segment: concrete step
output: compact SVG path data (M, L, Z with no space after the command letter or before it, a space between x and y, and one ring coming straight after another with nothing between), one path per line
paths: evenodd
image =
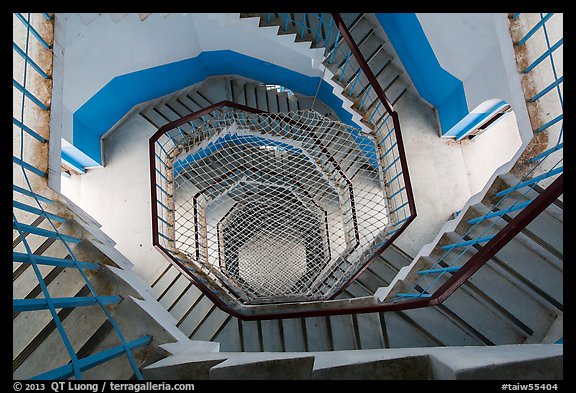
M288 101L289 112L290 111L297 111L301 109L299 101L296 95L291 95L287 97Z
M179 119L181 116L177 113L171 108L164 103L160 103L153 108L157 112L169 122L171 122Z
M59 258L66 257L67 251L62 243L63 242L59 242L52 238L48 238L35 249L32 250L34 255L40 255L53 256ZM32 266L26 263L17 262L13 262L13 281L17 280L20 275ZM57 255L48 255L45 253L51 253L50 249L54 247L60 243L65 252L57 253Z
M156 298L159 298L161 294L169 288L178 278L181 274L178 269L177 269L172 265L170 265L170 268L164 271L164 272L152 285L153 293Z
M327 321L326 317L309 317L305 319L306 336L308 347L308 351L327 351L332 350L332 345L329 333L328 321Z
M358 337L361 349L367 349L384 348L386 347L384 337L382 333L382 327L378 313L365 313L353 315L353 319L355 319L358 333Z
M47 237L31 233L23 232L26 233L25 238L29 248L34 252L37 248L41 246ZM21 239L18 231L16 231L16 235L13 239L13 251L18 252L27 253L25 244ZM54 231L54 229L48 220L44 219L39 219L35 221L36 225L33 225L34 227L51 231ZM63 224L56 221L53 221L54 227L59 230Z
M262 335L263 351L268 352L283 352L285 347L284 343L284 339L282 329L282 324L281 320L261 320L260 323Z
M179 103L190 111L190 113L197 111L203 108L196 100L190 97L188 93L178 97L177 100ZM210 114L206 116L210 117Z
M140 116L147 121L152 124L155 128L159 128L161 127L168 122L165 118L155 111L153 107L148 107L139 113Z
M279 100L278 95L274 89L271 89L266 91L268 107L268 112L273 113L278 113L279 111Z
M27 299L34 298L40 295L41 289L37 276L33 268L30 267L20 275L18 279L13 282L13 286L12 295L14 299ZM37 266L46 285L49 285L63 269L63 267L59 267L41 265Z
M32 322L40 322L40 326L26 325L26 329L18 328L13 335L13 369L15 374L24 378L36 375L47 370L41 365L34 361L35 357L28 362L29 357L34 356L35 352L48 338L52 337L56 328L56 324L54 323L48 310L34 311L34 315L27 313L21 313L22 318ZM58 311L58 317L63 323L70 314L73 309L68 308ZM68 354L59 334L57 332L58 339L51 349L60 348L62 353ZM81 290L76 293L76 296L86 296L90 293L86 285Z
M282 319L282 329L284 340L285 350L288 352L295 352L308 351L308 343L305 335L304 326L305 326L303 318L291 318L289 319Z
M214 339L222 329L226 323L229 319L230 315L215 306L202 322L189 336L192 340L206 341L210 341Z
M187 288L176 302L169 311L174 317L177 321L181 321L193 310L193 306L199 301L202 296L202 292L193 284Z
M242 340L240 335L239 326L240 321L234 317L230 317L221 330L213 340L220 343L220 352L242 352Z
M46 333L42 332L35 339L41 342L23 362L19 368L14 371L13 378L18 379L25 379L64 365L70 361L69 353L64 346L60 333L53 325L51 331L46 337ZM71 343L76 352L81 354L82 349L91 341L97 340L97 336L107 329L100 329L107 320L106 316L99 306L90 306L71 309L62 309L62 324Z
M183 354L173 355L144 368L143 373L147 379L235 379L265 379L368 380L405 380L504 379L508 380L543 379L563 379L563 347L551 344L541 345L511 345L492 347L461 346L448 348L434 348L424 347L372 350L352 350L333 352L319 352L307 354L295 353L231 353Z
M199 300L194 306L192 310L178 325L179 329L189 337L195 330L204 320L209 314L215 306L210 299L203 295Z
M246 103L247 106L257 109L259 109L258 105L257 100L256 92L258 84L256 83L246 83L244 90Z
M396 312L383 312L390 348L407 348L422 347L437 346L437 342L433 341L427 334L417 327L411 321L406 319L400 314Z
M340 350L359 349L359 345L357 341L357 337L355 331L354 323L352 315L334 315L329 317L330 321L331 331L333 350Z
M19 223L21 223L32 226L36 227L46 220L47 219L43 216L35 216L32 220L28 219L23 221L16 213L16 215ZM15 229L13 229L13 248L17 246L22 240L19 231ZM24 237L26 238L28 234L27 232L24 232ZM13 209L15 213L20 211L17 209Z
M16 357L52 320L49 310L37 310L39 311L20 312L13 320L13 331L18 332L13 338L13 357ZM85 283L76 269L64 268L47 287L49 293L51 297L74 297L81 290ZM89 278L92 273L87 270L86 274ZM44 294L39 294L37 298L43 298Z
M465 325L462 324L459 319L451 318L438 307L427 307L419 309L405 310L400 313L402 314L427 331L427 332L440 346L445 345L449 346L458 345L486 345L479 338L470 333Z
M13 262L13 298L23 298L31 293L31 291L37 291L39 290L37 277L31 264L27 263ZM32 248L33 254L57 258L65 258L69 256L68 251L62 242L51 238L44 238L44 240L37 248ZM50 274L57 274L56 272L52 273L55 267L44 265L38 265L43 278ZM30 238L39 236L30 235ZM33 295L35 298L37 295Z
M543 338L545 333L556 317L556 314L550 305L548 304L521 281L494 262L490 261L476 274L469 279L469 283L475 286L517 319L519 323L524 325L523 329L529 333L532 332L533 338Z
M212 78L209 78L206 82L202 83L198 89L196 89L196 94L202 99L202 103L205 104L209 103L213 104L221 101L228 100L232 100L232 95L231 95L229 78L216 77Z
M179 274L175 280L168 286L158 295L157 299L167 310L171 310L172 308L186 289L188 288L191 283L190 278L189 278L182 274Z
M256 102L256 108L263 111L267 112L269 111L268 98L266 87L263 85L258 85L255 90Z
M243 105L246 105L246 80L232 78L229 83L231 84L230 88L232 95L232 101L236 102Z
M261 332L259 324L259 321L241 321L241 329L243 348L243 352L262 352Z
M556 265L560 266L563 259L563 222L556 217L544 211L539 215L528 225L523 230L516 238L530 247L533 243L539 247L532 247L537 251L542 247L545 251L542 256L548 257L548 253L553 255L551 260L556 261ZM476 226L478 231L484 231L488 229L487 233L492 233L503 228L516 216L521 213L522 210L513 211L503 215L489 218L479 221L477 221L483 217L494 213L492 207L486 206L482 202L471 207L465 218L466 222L462 224L463 230L467 224ZM514 202L512 202L508 205L512 206Z
M445 307L457 315L468 324L473 327L483 336L496 345L518 343L524 342L527 336L526 332L522 331L520 327L507 317L497 305L488 303L486 298L478 298L479 293L473 293L467 288L461 287L447 299L442 303Z
M495 255L495 259L505 264L520 275L524 277L540 290L562 305L563 302L563 291L562 287L563 277L563 263L556 256L540 245L532 241L524 233L520 233L512 239ZM481 223L472 229L464 240L476 238L484 232L489 224ZM492 227L490 234L497 233L497 228ZM480 249L482 245L476 245L473 249ZM464 252L464 246L462 248L458 253Z
M361 297L373 295L373 292L372 292L361 283L357 281L353 281L345 290L345 292L346 292L354 297Z
M179 100L178 97L175 97L170 100L164 104L165 106L175 113L180 117L183 117L193 112Z
M396 276L397 271L394 269L382 259L378 258L375 262L371 264L369 268L372 273L379 277L377 278L386 284L382 286L388 286Z
M359 276L357 280L362 283L362 285L366 288L373 294L379 287L385 286L389 283L385 280L380 278L380 276L373 271L371 267L369 267Z
M388 265L398 271L403 267L408 265L412 262L413 258L394 245L389 246L379 257L384 260Z

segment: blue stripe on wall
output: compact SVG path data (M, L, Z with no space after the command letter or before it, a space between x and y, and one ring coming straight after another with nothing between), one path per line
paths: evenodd
M412 13L375 13L377 18L387 35L420 95L437 109L443 135L447 132L469 113L463 83L441 67L416 15Z
M204 51L196 57L119 76L114 78L93 96L73 114L73 145L88 157L80 162L83 166L101 165L100 138L107 131L135 105L173 92L202 81L211 76L236 74L268 84L278 84L303 95L314 96L321 78L307 76L274 64L229 50ZM355 127L359 126L352 121L352 115L344 109L342 100L334 94L332 86L322 80L317 97L328 106L333 109L341 121Z

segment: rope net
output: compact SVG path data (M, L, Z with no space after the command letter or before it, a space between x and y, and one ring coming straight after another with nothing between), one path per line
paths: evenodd
M250 304L325 299L332 295L358 271L386 239L401 219L397 203L387 195L402 188L402 184L392 184L383 170L390 158L383 156L384 150L375 133L368 134L309 110L279 114L267 113L253 114L230 108L223 108L210 116L192 121L165 134L156 142L158 202L160 242L195 269L199 269L245 302Z

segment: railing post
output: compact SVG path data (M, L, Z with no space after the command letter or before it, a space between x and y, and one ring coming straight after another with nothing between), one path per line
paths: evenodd
M529 38L541 27L542 27L547 20L551 18L551 16L555 13L549 13L537 23L522 39L520 39L516 45L520 46L524 45Z
M302 26L300 36L300 38L303 38L304 34L305 25L305 21L307 13L304 13L302 19L302 24L301 24Z
M433 296L441 302L447 298L511 240L560 196L563 192L563 174L559 174L561 175L550 185L531 203L515 217L503 228L451 277L436 290Z
M23 95L27 97L39 107L44 110L48 110L50 108L47 106L19 83L14 79L13 80L13 86L18 90L23 93Z
M563 38L561 38L561 39L548 49L539 57L522 71L522 73L527 73L529 72L535 67L542 62L545 58L549 56L557 49L563 44Z
M51 45L47 43L44 39L24 17L19 13L15 13L14 15L19 19L30 32L39 41L41 45L47 49L51 49L52 47Z
M321 14L319 14L319 25L318 29L316 33L316 41L315 39L316 45L318 42L318 38L321 34L321 30L323 22L323 17L322 19Z

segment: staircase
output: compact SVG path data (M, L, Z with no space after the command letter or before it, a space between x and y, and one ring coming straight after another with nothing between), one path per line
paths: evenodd
M301 13L281 13L263 14L241 13L241 18L260 17L260 26L278 26L278 34L295 34L295 42L311 42L311 48L324 48L324 65L329 73L331 81L342 89L342 95L348 100L350 108L360 115L362 124L374 130L387 117L383 106L366 75L336 26L331 14ZM405 75L401 65L395 58L390 43L385 41L384 32L371 21L368 14L360 13L347 13L340 15L351 36L392 106L398 103L407 94L418 96Z
M192 340L218 341L225 352L316 351L437 346L480 345L497 345L530 342L540 342L561 310L560 303L541 302L529 285L530 279L518 280L521 275L515 271L504 273L487 268L480 271L448 300L439 306L412 310L317 317L254 321L242 321L223 312L205 296L175 267L167 265L164 271L150 283L160 303L166 306L178 322L178 327ZM267 107L266 103L276 103L282 98L292 100L297 108L307 108L298 95L287 96L272 90L267 91L267 102L263 97L258 101L245 98L259 89L255 83L236 76L223 78L214 78L178 96L166 99L162 102L141 111L140 115L150 122L152 126L158 128L171 121L219 101L232 99L239 103L257 104L259 109L277 112L279 105ZM337 298L344 299L373 296L380 288L395 284L394 279L400 270L411 263L414 259L392 245ZM504 283L523 297L516 303L511 303L515 298L497 291ZM527 308L517 306L522 303L533 305L538 312L532 315L530 326L525 323L524 313ZM498 280L499 286L492 284L492 280ZM518 287L524 281L528 287ZM240 85L246 88L227 88ZM234 90L245 94L231 94ZM316 101L317 107L321 107L321 103Z
M25 311L42 305L44 291L35 274L37 270L52 298L85 301L94 288L109 313L91 303L59 308L58 316L78 359L93 359L96 354L105 354L111 360L82 371L87 379L130 379L138 376L134 363L148 379L232 379L253 378L276 379L483 379L562 378L562 346L542 345L557 341L551 331L562 321L563 311L563 203L559 198L445 301L437 306L410 310L249 321L244 321L222 311L177 268L166 261L161 273L149 282L151 295L166 309L179 332L169 329L142 306L143 293L120 277L128 271L122 258L112 258L113 242L106 242L106 235L87 227L99 225L77 215L68 204L15 186L14 212L17 217L13 239L13 298L25 300L13 314L13 378L30 378L55 369L61 372L44 376L72 376L69 353L62 343L61 329L47 310ZM450 270L452 260L440 260L447 250L464 250L466 260L483 246L487 227L501 229L545 190L535 186L526 193L518 185L524 181L507 172L496 179L481 201L458 213L453 230L442 234L430 253L414 258L392 244L337 297L337 301L375 296L385 301L427 295L458 270ZM272 113L311 109L337 121L336 114L319 100L286 92L240 76L212 77L199 84L136 109L131 115L144 121L138 123L152 130L218 102L228 100ZM342 17L393 106L412 90L385 50L385 44L364 14L347 14ZM367 127L372 128L386 121L380 104L353 58L327 45L325 65ZM261 17L261 26L279 25L279 34L296 34L296 41L310 41L314 48L321 40L337 49L340 38L318 19L306 14L294 14L289 18L265 15ZM219 350L194 351L194 342L219 342ZM135 361L131 365L114 325L120 328ZM511 195L507 202L493 209L499 194ZM194 121L198 126L219 113L214 112ZM426 282L417 280L422 276L432 277L429 289L423 291ZM176 339L185 343L181 349L166 344ZM442 276L434 276L433 269L442 269ZM33 207L42 202L46 212Z
M15 60L14 84L18 91L14 93L13 224L13 379L142 379L140 368L163 357L168 353L158 346L176 340L192 347L196 345L172 330L168 319L154 309L156 301L146 296L146 290L136 290L138 279L130 269L133 265L114 248L115 243L99 229L100 225L65 197L54 192L48 186L48 153L49 130L47 125L51 107L41 100L46 91L50 91L51 50L52 16L48 14L15 14L14 37Z

